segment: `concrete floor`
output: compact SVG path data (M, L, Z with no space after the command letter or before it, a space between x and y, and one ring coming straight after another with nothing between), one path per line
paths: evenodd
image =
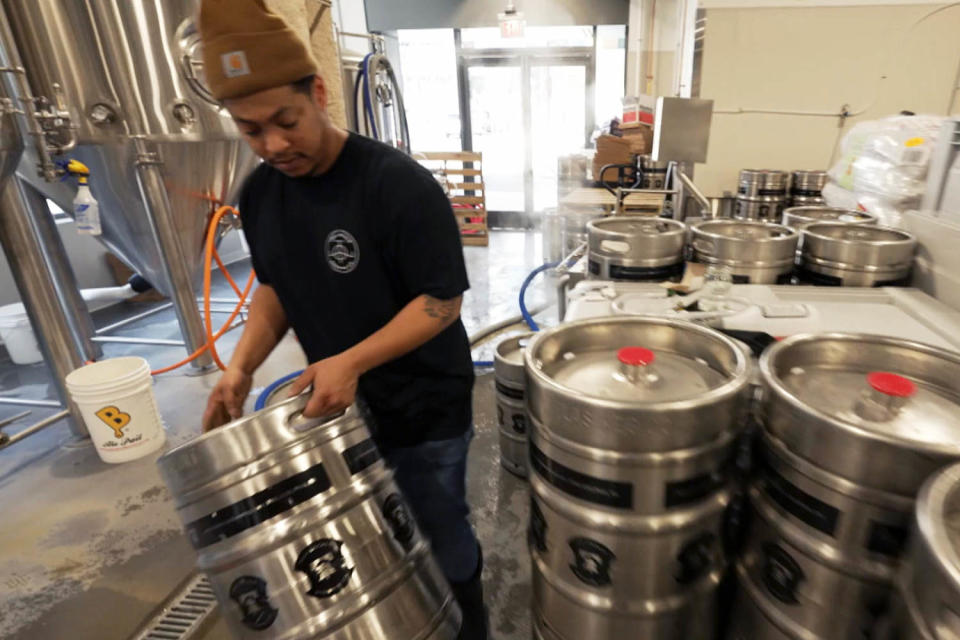
M183 537L169 496L154 466L159 453L120 466L101 463L90 445L73 446L66 424L59 424L0 452L0 610L0 635L10 640L121 640L130 636L191 570L195 555ZM500 467L491 374L480 370L474 396L477 435L470 451L468 489L475 524L486 554L485 587L494 637L498 640L530 639L530 578L526 547L527 486ZM469 333L517 313L516 293L526 273L541 262L540 235L530 233L494 232L489 248L465 247L472 287L465 297L463 319ZM155 394L167 427L168 446L175 446L199 434L200 415L218 375L190 376L182 370L155 378ZM0 396L56 400L45 365L16 366L0 355ZM287 337L257 373L249 405L269 382L304 365L304 358L292 337ZM172 311L164 311L118 331L114 335L177 339L180 335ZM156 368L183 357L177 348L105 344L105 356L142 355ZM127 303L95 314L96 325L102 326L150 307ZM218 640L229 638L221 621L216 620L204 638ZM240 332L232 330L219 343L221 352L228 356ZM50 412L38 409L28 418L6 429L11 433ZM492 359L492 343L475 350L475 360ZM213 296L228 297L229 289L218 275ZM229 268L236 278L245 276L249 265L240 262ZM0 419L20 412L20 408L0 404ZM541 316L547 324L555 320L556 312L549 310ZM532 290L531 305L546 294Z

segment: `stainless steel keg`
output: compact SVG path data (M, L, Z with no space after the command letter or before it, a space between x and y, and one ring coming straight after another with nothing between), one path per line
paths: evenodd
M857 225L876 225L878 221L877 217L870 213L854 210L821 206L796 206L785 209L781 223L799 231L808 225L821 222L838 222Z
M716 589L725 568L721 545L724 513L731 496L729 471L734 439L748 405L751 364L745 352L733 340L711 329L688 323L649 318L601 318L565 324L535 336L524 354L527 372L528 408L532 427L530 447L532 496L529 542L533 568L534 623L541 638L552 640L689 639L710 640L716 633Z
M501 465L509 471L524 478L528 475L528 422L526 406L526 377L523 358L523 351L532 334L527 333L508 338L498 344L494 357L494 368Z
M900 229L847 224L842 222L823 222L806 226L802 231L802 247L798 265L798 274L803 281L830 286L846 286L873 287L902 285L907 283L912 267L917 241L913 235Z
M737 569L742 589L734 612L734 640L802 639L839 640L866 637L890 604L895 576L902 561L915 495L929 474L960 456L960 355L917 343L879 336L836 334L796 336L771 346L760 359L763 386L763 465L749 492L755 518Z
M697 262L730 266L735 283L763 284L790 283L799 236L795 230L781 225L750 221L712 220L692 225L692 257Z
M682 275L685 266L684 251L686 240L686 227L682 222L666 219L616 216L588 222L588 271L594 277L607 280L644 281L661 281Z
M734 218L749 220L779 220L785 207L787 196L788 175L785 171L745 169L740 172L738 186L737 201L735 205Z
M389 628L389 638L451 640L457 636L461 615L445 580L377 449L361 416L354 407L337 416L307 420L302 414L307 398L301 395L205 434L166 453L158 463L190 540L198 554L197 568L209 577L234 638L353 640L357 638L380 638Z
M901 591L906 615L901 621L901 637L911 640L944 640L960 637L960 465L953 465L939 472L927 481L920 492L916 503L908 562L902 574Z
M797 170L791 173L790 206L794 207L805 206L819 206L825 204L822 191L828 180L828 174L824 171Z

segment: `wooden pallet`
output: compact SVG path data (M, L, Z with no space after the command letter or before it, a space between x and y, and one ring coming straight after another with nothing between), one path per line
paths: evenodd
M482 168L482 154L474 152L419 152L412 156L431 171L441 183L449 197L460 228L462 243L469 246L487 246L489 242L489 234Z

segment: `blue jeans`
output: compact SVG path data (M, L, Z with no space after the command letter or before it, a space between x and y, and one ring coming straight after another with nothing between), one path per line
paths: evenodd
M468 520L469 508L466 501L466 468L467 454L473 434L472 427L467 433L454 439L426 442L416 446L395 449L384 454L388 465L393 468L396 481L409 504L421 531L430 542L442 570L450 582L464 582L474 577L479 561L479 546L472 527Z

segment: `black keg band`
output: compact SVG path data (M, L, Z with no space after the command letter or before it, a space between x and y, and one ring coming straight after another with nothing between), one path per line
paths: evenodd
M609 270L609 277L613 279L633 281L658 281L667 280L682 275L685 268L685 264L682 260L676 264L657 267L636 267L616 265L610 265Z
M509 398L517 400L524 400L525 394L523 390L521 390L509 387L498 381L495 381L495 387L497 392Z
M373 440L369 438L344 450L342 455L351 475L359 473L369 467L380 459L380 454Z
M631 484L592 477L567 467L549 458L534 444L530 442L530 460L534 470L547 482L567 494L585 501L614 508L629 509L633 508L633 488Z
M818 189L817 190L803 189L794 189L790 192L792 196L801 197L815 197L817 198L822 197L822 191Z
M189 523L185 527L188 537L193 545L198 550L239 534L289 510L306 501L330 489L331 483L322 463L318 463L306 470L291 476L270 487Z
M840 515L840 511L836 508L807 493L791 483L768 464L764 473L764 483L768 495L784 510L809 526L830 536L834 536Z

